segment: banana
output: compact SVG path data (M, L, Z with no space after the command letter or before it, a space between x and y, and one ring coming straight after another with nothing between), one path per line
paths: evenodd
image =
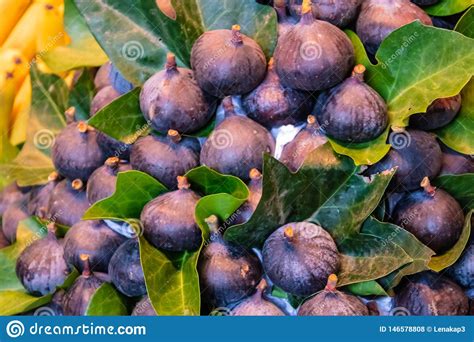
M45 53L58 46L64 45L66 44L67 36L64 27L64 7L60 4L54 4L50 1L46 1L42 0L42 8L43 12L38 19L37 36L36 44L37 52L37 56L41 57Z
M30 5L32 0L0 0L0 11L3 15L0 24L0 46L2 45L18 21Z
M4 162L7 161L14 156L15 150L9 141L8 137L10 122L10 114L12 110L16 92L16 82L15 75L8 71L0 71L0 162Z
M25 78L29 72L29 64L27 60L21 52L21 51L14 49L0 49L0 76L10 74L8 80L9 80L8 84L13 83L15 91L18 91ZM0 87L0 92L2 92L4 88Z
M31 104L31 98L32 94L31 81L30 74L25 79L22 85L15 98L12 110L11 116L10 129L11 127L10 136L10 143L14 146L18 145L26 141L26 134L28 123L29 115Z

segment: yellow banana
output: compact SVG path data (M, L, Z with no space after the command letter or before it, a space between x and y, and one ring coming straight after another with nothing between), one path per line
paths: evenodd
M8 36L18 21L31 3L31 0L0 0L0 13L2 13L2 19L0 23L0 47Z
M0 76L4 76L8 74L8 84L13 83L15 91L18 91L25 78L29 72L29 64L27 60L19 50L13 49L0 49ZM0 92L2 92L4 88L0 87Z
M0 71L0 161L5 161L9 159L12 155L14 150L11 145L8 138L9 132L10 118L10 114L12 110L16 92L16 82L14 74L8 71Z
M28 123L29 115L31 104L31 98L32 94L31 81L30 74L25 79L22 85L15 98L12 110L11 116L10 129L11 127L10 136L10 143L15 146L20 144L26 141L26 134Z
M38 28L38 22L45 13L43 7L47 5L39 3L32 3L18 22L4 43L3 48L20 50L27 59L31 60L36 53L36 40Z
M64 29L64 8L61 4L55 5L51 3L42 3L42 10L43 12L38 19L37 36L36 44L37 52L37 56L41 56L45 53L58 46L65 45L66 43L66 33Z

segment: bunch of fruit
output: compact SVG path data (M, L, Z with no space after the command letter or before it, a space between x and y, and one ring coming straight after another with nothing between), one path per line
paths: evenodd
M265 178L264 154L274 155L294 174L300 170L309 156L331 139L348 144L372 142L388 129L389 117L387 105L383 97L365 82L366 66L357 63L353 43L341 29L353 24L367 51L372 58L384 39L393 31L416 20L432 26L432 19L417 5L432 5L435 1L381 0L320 1L274 0L272 4L279 18L278 41L272 58L267 62L263 49L254 39L242 33L240 25L205 32L194 43L190 54L191 69L179 66L175 54L168 53L164 69L151 76L142 86L139 97L140 109L152 132L133 141L119 141L77 117L74 106L66 111L67 125L56 137L50 153L55 170L43 186L21 187L14 183L4 189L0 201L2 224L0 243L4 248L16 242L19 222L35 215L47 223L48 235L26 246L16 262L16 276L32 296L54 295L50 308L58 315L83 315L88 312L92 298L102 285L109 282L123 295L136 300L132 315L155 315L160 313L148 294L152 290L142 267L143 240L170 258L200 252L197 269L202 300L202 314L261 315L363 315L378 314L367 298L359 297L337 285L343 257L338 243L327 227L311 222L279 222L279 227L267 236L261 249L250 249L224 238L226 227L247 223L260 205L264 207L263 188L275 180ZM402 148L393 148L378 163L359 169L368 184L378 175L395 172L385 195L387 206L382 219L401 227L438 255L446 253L460 241L469 208L463 208L450 193L431 184L439 174L474 174L474 157L456 152L443 145L429 132L449 124L458 115L464 98L457 96L435 100L424 113L412 115L406 132L411 142ZM474 288L474 244L471 238L459 260L444 275L429 271L410 275L394 289L394 307L403 307L411 315L467 315L471 308L465 291ZM106 201L116 193L118 176L132 170L141 171L171 190L152 198L140 211L140 232L108 219L83 221L84 214L93 206ZM249 196L227 222L210 207L204 223L210 234L203 232L195 213L204 193L185 175L200 166L238 178L247 184ZM98 116L136 87L109 61L96 71L94 83L96 93L90 106L90 118ZM22 19L5 42L2 54L13 60L15 86L7 93L7 83L1 84L2 94L11 94L24 99L22 82L27 82L27 61L44 46L38 39L30 50L14 51ZM285 125L300 126L300 130L291 141L282 146L275 139L275 132ZM53 11L59 17L61 5L34 1L22 17L28 18L30 11ZM217 123L206 139L192 135L206 128L217 113ZM61 288L75 269L81 273L69 287ZM25 10L30 1L18 1L18 18ZM285 293L285 300L272 295L279 291ZM332 158L321 158L320 163L331 163Z

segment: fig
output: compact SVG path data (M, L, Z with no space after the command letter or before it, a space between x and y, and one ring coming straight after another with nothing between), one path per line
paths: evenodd
M94 115L100 110L104 107L108 105L122 95L110 85L99 90L92 100L90 110L90 115L92 116Z
M168 54L165 70L158 72L144 83L140 96L140 107L146 119L153 127L157 131L164 134L171 129L176 130L181 133L190 133L195 132L202 128L209 122L215 111L215 101L212 97L205 94L199 87L196 81L192 70L183 68L178 68L173 54Z
M391 33L395 30L416 20L420 20L424 25L432 25L432 20L423 10L408 0L366 0L362 2L361 9L357 22L356 28L357 34L361 39L366 49L370 54L375 55L382 41Z
M57 184L53 190L49 201L48 210L49 220L65 226L71 226L80 221L86 211L89 207L89 203L87 199L84 183L78 179L71 181L65 179Z
M442 157L442 165L440 175L453 174L461 174L474 173L474 155L465 155L457 152L453 150L442 144L441 143Z
M341 82L346 78L354 64L354 48L348 37L338 28L330 23L315 19L312 14L310 0L304 0L302 8L302 16L298 24L294 25L278 42L274 55L277 72L282 83L290 88L311 91L317 91L330 88Z
M353 22L357 17L362 0L312 0L312 12L315 18L328 22L341 28L344 28ZM290 0L290 11L293 17L300 17L302 0Z
M124 94L129 92L134 89L134 85L125 78L116 67L112 64L110 69L109 72L109 79L110 83L116 91L120 94Z
M374 139L384 132L388 124L387 107L382 97L373 89L364 82L364 75L366 68L362 65L357 65L353 71L352 76L339 85L321 94L316 107L317 118L324 131L330 137L345 142L349 142L360 143L369 141Z
M73 122L67 125L57 136L52 149L52 160L57 171L63 176L69 179L79 179L85 182L96 168L100 167L104 162L106 157L99 145L97 141L97 132L92 127L88 126L86 122L81 121L77 123Z
M470 240L467 246L464 250L462 254L455 264L448 269L448 273L453 280L457 283L465 288L470 289L474 289L474 238L471 236ZM471 226L473 226L474 220L471 220Z
M202 148L200 160L202 164L207 166L223 174L230 174L248 180L250 170L253 168L262 169L263 161L263 154L268 153L273 154L275 147L275 142L269 131L259 124L252 120L244 116L237 115L232 104L232 99L229 97L223 100L225 114L225 118L214 130L205 142Z
M230 95L241 95L250 92L260 84L265 76L266 68L266 59L264 53L259 45L251 38L241 33L241 29L239 25L234 25L231 30L214 30L205 32L197 39L192 48L191 55L191 64L195 73L195 77L200 87L208 93L216 97L221 98Z
M264 292L268 286L266 282L263 278L257 287L257 291L251 296L245 299L232 309L231 315L234 316L285 316L285 313L276 305L270 301L264 298Z
M183 174L199 165L200 144L196 138L188 137L182 137L176 130L170 130L166 137L155 135L151 135L138 139L133 146L131 151L130 160L133 169L144 172L152 176L171 189L176 189L176 177Z
M93 204L114 194L116 187L117 176L119 172L123 172L131 170L131 166L128 162L121 160L117 157L111 157L106 160L104 165L94 171L90 177L87 184L86 193L90 204Z
M320 292L313 297L303 303L298 310L298 316L369 316L369 311L366 305L360 301L357 297L337 290L336 287L338 279L335 274L331 274L328 279L327 284L323 291Z
M335 243L330 235L321 227L312 223L306 222L298 222L296 223L289 223L279 228L270 235L265 242L262 250L263 260L263 266L266 274L274 284L289 293L299 296L307 296L315 293L323 289L330 274L338 272L340 261L340 256Z
M258 205L262 196L263 189L262 180L262 175L259 170L255 169L251 169L249 174L250 180L248 186L249 192L249 196L247 200L232 216L232 225L242 224L250 220Z
M417 130L405 130L407 131L394 132L391 134L390 141L392 148L386 156L379 162L370 167L365 174L373 174L382 172L397 167L397 170L390 185L390 189L395 192L403 192L417 189L425 176L433 180L439 173L441 169L442 157L442 153L439 145L435 138L432 134Z
M425 271L409 277L399 287L394 299L394 305L399 308L405 308L411 315L418 316L444 316L467 315L469 308L469 302L467 297L459 286L447 278L433 272Z
M279 77L275 70L272 57L268 65L268 71L266 77L262 83L250 93L246 95L242 98L244 108L248 114L249 117L269 129L289 124L296 125L304 121L305 117L314 107L314 100L312 95L306 92L298 90L294 90L281 84Z
M189 189L190 185L186 177L178 176L178 190L163 194L148 203L143 209L141 215L141 221L143 225L144 235L149 242L157 248L167 251L174 252L195 251L201 246L202 238L202 234L200 229L196 222L194 214L196 205L200 198L195 192Z
M303 164L310 153L327 142L327 138L322 134L321 129L317 121L315 116L310 115L307 119L306 127L299 132L292 141L284 146L281 154L280 161L288 167L292 172L296 172Z
M23 196L18 200L10 204L6 209L3 214L2 219L2 231L7 240L11 243L14 243L16 240L16 235L18 226L21 221L28 218L30 216L28 212L26 198Z
M125 242L125 238L108 227L103 221L95 220L87 220L85 221L80 221L73 225L67 232L64 239L64 243L65 257L68 263L75 266L78 270L82 271L83 262L81 262L81 255L86 253L89 257L89 263L92 270L99 272L107 272L110 259L121 244Z
M0 216L4 216L3 215L7 207L11 204L23 198L23 194L21 190L18 186L16 182L14 182L4 187L2 191L0 191Z
M457 201L445 191L436 188L431 185L429 180L426 176L421 183L423 189L406 194L397 204L394 210L393 217L395 223L413 234L422 242L438 254L441 254L453 247L461 235L464 223L464 215L461 207Z
M198 263L198 271L200 278L201 289L204 303L212 310L214 308L225 307L230 304L237 302L250 295L255 291L256 285L260 282L262 275L262 271L260 263L257 257L253 254L240 246L224 241L219 228L218 220L216 216L211 216L205 220L210 229L210 241L204 248L200 256Z
M63 310L65 315L70 316L83 316L86 312L90 301L97 290L104 282L95 275L92 272L89 264L88 255L84 254L79 256L83 266L81 267L83 270L81 276L79 276L65 294L63 300Z
M54 223L48 226L48 233L46 237L35 241L25 248L18 258L16 265L16 273L18 278L30 294L37 296L43 296L54 292L58 286L62 285L70 271L70 269L65 260L63 247L56 237Z
M461 95L439 99L435 100L427 109L426 113L421 113L410 116L409 123L411 127L423 130L432 130L440 128L450 123L456 116L460 110L462 101Z
M273 1L273 6L277 14L278 20L278 39L285 35L288 30L296 23L296 20L292 17L288 15L287 10L286 0L277 0Z
M146 289L143 271L140 260L139 245L137 239L132 238L122 244L115 252L110 260L108 267L108 273L111 278L112 282L120 292L130 297L140 296L146 294Z
M94 79L94 83L96 91L99 91L104 88L111 85L110 79L109 76L111 70L111 66L112 66L111 62L108 62L104 64L98 69Z
M430 6L435 4L439 2L439 0L410 0L415 4L421 6Z
M134 316L157 316L157 315L154 309L148 296L145 296L137 303L133 310L131 315Z
M28 213L33 216L37 216L41 218L45 218L49 209L49 203L52 193L54 189L61 179L57 172L52 172L48 177L48 182L44 185L33 188L28 194Z

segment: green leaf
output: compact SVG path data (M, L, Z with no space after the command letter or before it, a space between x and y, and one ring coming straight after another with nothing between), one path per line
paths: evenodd
M82 67L86 67L99 66L107 62L108 58L95 40L90 32L84 19L79 12L73 1L74 0L64 0L65 12L64 16L65 26L67 32L72 41L70 45L66 46L58 46L41 54L41 57L53 72L58 73L65 71Z
M467 11L463 15L459 20L454 30L461 33L466 36L472 38L474 38L474 27L472 24L474 21L474 7L472 7Z
M433 16L447 16L462 12L474 4L473 0L440 0L437 4L423 8L427 13Z
M471 231L471 219L473 211L471 210L466 216L463 230L461 235L457 243L448 251L442 255L434 256L431 260L429 264L430 269L436 272L439 272L448 267L452 265L458 260L465 248L469 240L470 235Z
M82 218L86 220L99 219L116 219L120 220L135 219L139 219L142 209L147 203L161 194L167 191L166 187L154 178L145 173L138 171L132 170L130 171L120 172L117 179L116 190L112 196L97 202L88 209Z
M125 297L121 294L109 283L103 283L95 292L91 298L85 313L86 316L119 316L128 315L128 311Z
M82 120L86 121L89 119L90 111L90 106L95 93L94 77L90 69L83 69L81 75L71 90L69 98L68 107L75 107L75 116L76 120Z
M200 315L200 298L199 277L196 268L200 250L192 253L183 253L180 257L170 260L167 255L151 246L142 236L140 242L140 253L149 297L156 312L160 315ZM223 221L227 220L245 201L248 196L248 190L245 184L235 177L222 175L206 167L200 167L187 173L193 189L206 195L199 200L195 212L196 221L203 232L203 240L207 239L209 232L204 220L211 215L216 215Z
M382 286L375 281L371 280L373 281L369 281L358 283L348 285L346 288L349 291L353 294L359 296L370 296L374 295L379 296L388 296L388 295L385 291Z
M350 159L335 155L329 144L325 144L312 152L303 166L297 173L291 173L284 164L268 155L264 155L263 178L263 189L262 198L254 214L247 223L228 228L225 234L225 238L248 247L261 247L268 236L279 227L288 222L297 222L307 219L335 193L339 188L355 171L355 167Z
M331 235L336 242L342 241L348 236L359 233L362 224L377 207L382 198L384 193L396 170L392 170L377 174L369 178L359 175L353 175L341 186L335 194L331 197L321 206L316 211L308 220L317 224L325 228Z
M365 234L372 235L381 238L385 241L389 241L401 247L410 257L413 261L410 263L403 266L399 269L380 279L377 281L386 289L390 289L398 285L403 276L417 273L429 269L428 264L434 254L433 251L416 239L416 237L406 230L393 224L381 222L373 217L371 217L364 222L364 224L361 231Z
M451 148L461 153L468 154L474 154L474 141L473 137L474 127L474 79L473 78L461 92L462 100L462 106L460 112L452 122L446 126L436 131L437 135L442 142Z
M474 193L472 188L472 184L474 184L474 174L470 173L471 174L451 175L443 175L439 177L434 180L434 185L435 185L446 191L454 197L461 205L465 210L469 210L474 209Z
M41 74L34 65L31 67L32 95L32 99L29 123L27 131L27 140L20 153L9 166L12 175L17 181L20 186L25 186L38 185L46 183L49 174L54 171L54 167L50 157L51 150L55 137L61 129L66 126L66 121L64 113L67 108L69 91L64 81L57 76L50 74Z
M174 0L168 3L167 12L173 19L165 15L157 6L156 0L130 0L126 2L119 2L111 0L100 0L92 2L85 0L74 0L77 6L88 23L93 33L112 61L126 78L135 84L140 85L153 74L161 69L165 63L168 50L172 51L177 57L181 64L189 65L190 51L196 39L204 32L215 29L228 29L235 24L240 24L244 33L254 38L262 47L268 57L272 53L276 40L277 34L276 15L271 7L261 5L252 0L233 1L229 0L194 0L180 1ZM121 27L118 31L110 30L110 27Z
M17 277L15 269L17 260L22 251L33 242L45 236L47 232L46 228L37 218L31 217L20 222L17 231L17 238L15 243L0 250L0 291L11 290L22 290L24 289Z

